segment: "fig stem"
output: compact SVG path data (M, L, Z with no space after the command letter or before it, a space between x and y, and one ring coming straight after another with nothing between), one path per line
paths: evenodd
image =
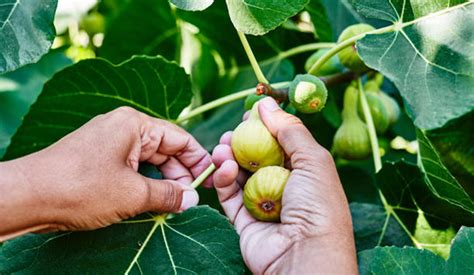
M191 184L192 188L196 188L204 182L209 176L212 173L216 170L216 166L212 163L211 164L208 168L201 173Z
M390 25L385 27L366 32L360 34L350 38L337 44L333 47L327 52L319 59L315 62L308 72L309 74L316 75L321 67L329 60L335 55L339 52L348 47L354 45L355 42L363 38L369 34L380 34L393 31L395 29L394 25Z
M361 79L359 77L358 82L359 98L362 108L364 116L368 129L370 142L371 144L374 163L376 173L380 171L382 167L382 163L379 149L378 140L373 120L367 100L365 94Z
M247 56L248 56L250 63L258 81L265 84L269 84L269 82L266 78L261 69L257 61L249 43L244 33L237 31L239 37Z
M198 107L194 109L188 113L181 116L174 122L179 124L184 122L192 118L205 112L210 110L232 102L246 97L249 95L254 94L256 90L254 87L244 90L228 95L207 103ZM273 84L272 85L273 88L283 88L288 87L291 82L281 82Z

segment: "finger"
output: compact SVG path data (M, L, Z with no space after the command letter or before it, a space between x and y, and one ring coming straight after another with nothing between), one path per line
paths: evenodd
M231 145L232 131L229 131L225 133L221 136L219 143L221 144L224 144Z
M167 161L159 167L159 168L162 173L164 178L177 181L181 183L188 184L188 185L192 183L193 179L193 177L190 171L179 161L175 158L174 157L170 157L168 161Z
M247 120L250 115L250 111L246 111L243 115L242 119L243 121Z
M185 184L179 183L178 181L166 180L155 180L144 176L143 178L148 188L148 196L145 202L143 211L163 212L170 213L168 212L177 213L182 212L198 204L199 200L198 192L191 187Z
M218 167L220 167L225 161L230 160L234 160L232 150L230 146L225 144L219 144L214 148L212 156L212 160L214 164ZM238 174L236 178L237 183L242 187L245 183L249 177L248 172L240 168Z
M235 180L238 173L238 166L236 162L231 160L226 160L214 174L214 183L220 203L231 223L233 223L236 229L238 234L249 224L256 221L248 212L243 203L243 192L242 190Z
M159 165L162 163L154 163L155 158L162 161L159 155L172 156L179 160L179 162L189 169L194 178L198 177L201 173L211 165L211 158L209 153L188 133L174 124L163 120L155 119L151 119L151 122L145 123L142 136L148 136L152 143L159 144L156 148L154 156L147 160L154 165ZM156 146L149 145L152 149ZM212 183L212 179L207 181Z
M311 134L308 130L298 118L283 111L272 97L268 97L261 100L259 106L259 112L261 119L272 135L276 137L279 143L290 159L291 165L294 169L299 169L308 168L308 160L313 160L328 155L326 150L316 142Z

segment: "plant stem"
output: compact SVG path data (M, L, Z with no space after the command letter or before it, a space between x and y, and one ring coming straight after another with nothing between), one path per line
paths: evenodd
M198 107L194 109L188 113L178 118L175 123L179 124L192 118L205 112L210 110L232 102L240 99L244 98L249 95L255 93L256 89L257 88L253 87L248 89L231 94L220 98ZM273 88L284 88L289 86L290 82L282 82L273 84L272 85Z
M358 80L359 95L359 99L361 102L363 112L368 129L370 141L371 145L375 169L375 173L379 172L382 168L382 164L379 147L375 128L373 120L369 107L363 88L362 82L360 78Z
M314 51L316 50L325 48L325 49L334 47L337 43L327 43L322 42L318 43L312 43L298 46L279 53L275 56L274 57L269 59L270 60L275 60L273 59L279 60L291 57L292 56L302 53L310 51Z
M204 171L192 182L191 186L194 188L196 188L204 182L209 176L209 175L215 171L216 167L213 163L210 164L208 168Z
M315 75L318 71L329 59L342 50L354 44L356 41L361 39L365 37L366 35L371 34L379 34L392 31L396 28L393 24L389 26L385 27L374 30L357 35L348 39L337 44L319 59L317 61L310 69L307 73Z
M239 37L246 53L249 59L251 65L257 78L257 79L260 83L269 84L269 82L264 75L255 57L246 37L244 33L237 31Z

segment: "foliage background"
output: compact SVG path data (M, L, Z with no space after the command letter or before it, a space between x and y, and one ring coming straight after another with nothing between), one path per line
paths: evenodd
M340 32L351 23L366 22L378 28L393 27L390 32L369 35L357 42L361 57L369 66L387 76L382 88L404 106L402 117L379 141L385 142L382 171L374 173L372 160L350 161L335 159L352 212L361 273L390 274L401 273L424 273L473 274L473 249L474 201L474 132L472 120L474 101L474 49L473 42L474 4L468 1L423 1L329 0L293 1L285 6L286 1L270 1L263 5L273 12L249 10L248 15L236 13L245 1L200 1L198 6L186 1L127 0L79 1L61 1L41 0L18 6L19 0L0 6L1 38L0 53L0 155L6 160L22 156L45 147L78 127L94 116L122 105L132 106L151 115L175 121L196 107L256 85L257 81L235 29L245 32L264 73L271 83L291 81L296 74L304 73L304 63L312 51L287 56L288 50L311 43L336 41ZM64 265L79 273L149 272L243 273L245 269L238 247L238 237L224 217L207 206L200 206L170 220L144 215L135 219L139 222L120 224L93 232L28 236L4 243L0 252L0 273L64 272ZM216 145L221 134L236 127L244 113L242 99L201 114L181 123L210 151ZM323 112L313 115L298 114L322 145L330 150L334 134L341 122L342 93L346 84L330 86L329 102ZM201 204L220 210L214 190L200 189ZM156 168L143 165L142 172L150 176L160 176ZM21 36L22 27L35 35ZM52 24L55 9L56 37Z

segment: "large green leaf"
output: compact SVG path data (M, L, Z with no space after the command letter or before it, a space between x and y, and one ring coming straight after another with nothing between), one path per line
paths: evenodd
M360 251L373 248L382 245L392 245L401 247L407 245L413 245L410 239L405 233L400 225L393 216L387 214L385 210L382 206L368 203L351 203L350 208L353 221L354 234L355 238L357 251Z
M423 131L419 130L417 132L420 154L419 165L426 175L425 180L427 184L433 192L435 194L439 197L469 212L474 216L474 202L457 180L444 165L438 153L435 149L432 144Z
M103 59L91 59L82 61L58 73L50 81L46 83L42 93L25 118L23 123L13 138L6 155L8 159L18 157L41 149L51 144L82 125L93 117L124 105L133 107L140 111L156 117L171 120L176 118L185 106L190 104L192 94L190 81L184 70L175 63L169 62L161 57L135 57L119 65L114 65Z
M133 55L140 54L152 56L161 55L170 60L176 59L179 49L180 32L168 1L144 0L135 0L122 5L118 12L111 20L107 27L103 44L99 51L99 56L103 57L113 62L118 63L130 58Z
M449 203L444 200L439 198L432 193L424 181L424 176L416 165L402 161L397 162L385 162L383 168L376 176L377 180L376 183L385 198L387 217L387 221L392 215L403 228L405 232L410 238L414 246L427 249L440 255L445 256L449 248L451 238L453 237L452 230L460 225L474 225L474 215L466 211L462 208Z
M199 11L204 10L213 4L214 0L169 0L172 4L181 9L192 11Z
M55 36L55 31L53 23L57 0L39 0L33 1L5 0L0 3L0 42L0 74L13 70L24 65L38 61L49 49Z
M21 124L23 116L25 116L30 106L36 99L40 93L45 82L51 78L53 74L66 66L72 64L72 61L65 56L62 52L57 51L53 51L43 56L36 64L30 64L14 71L0 76L0 81L5 80L15 84L9 89L5 89L5 93L0 93L0 160L3 155L10 141L10 139Z
M361 275L368 274L376 274L380 275L391 274L424 274L428 275L437 274L446 274L469 275L474 273L474 239L474 228L462 227L459 231L452 245L449 258L446 262L440 257L426 250L417 249L408 247L403 248L393 247L380 247L369 250L363 251L359 253L359 270Z
M425 132L426 138L428 138L436 151L437 151L443 164L462 186L470 196L472 198L474 198L474 122L474 112L471 113L460 118L449 122L445 127L431 131Z
M244 267L239 248L239 238L232 226L224 216L220 215L217 211L206 206L200 206L191 209L171 219L167 220L160 216L143 215L137 219L127 221L102 229L90 232L71 232L40 235L28 235L5 243L0 249L0 273L5 274L17 273L26 274L171 274L183 274L187 273L202 274L243 273Z
M230 17L236 29L244 33L254 35L262 35L274 29L286 21L290 17L295 15L302 10L309 0L295 0L291 1L279 0L266 1L252 0L226 0L229 10Z
M425 176L416 165L403 161L395 162L385 162L383 168L376 176L377 179L376 184L385 196L387 203L393 207L393 210L408 223L406 228L413 229L419 212L423 212L425 216L429 221L438 226L446 226L450 224L459 225L465 225L474 226L474 215L461 207L452 204L434 195L430 190L424 180Z
M362 14L368 17L380 19L394 24L392 31L376 35L368 35L357 43L359 53L366 64L388 76L396 85L405 101L416 126L422 129L434 129L442 126L450 120L458 117L472 110L474 105L474 46L472 39L474 32L474 3L470 2L447 8L454 3L448 1L438 2L446 3L440 11L426 15L423 8L415 14L409 1L369 0L358 0L353 3L357 10ZM425 15L420 18L416 15Z

